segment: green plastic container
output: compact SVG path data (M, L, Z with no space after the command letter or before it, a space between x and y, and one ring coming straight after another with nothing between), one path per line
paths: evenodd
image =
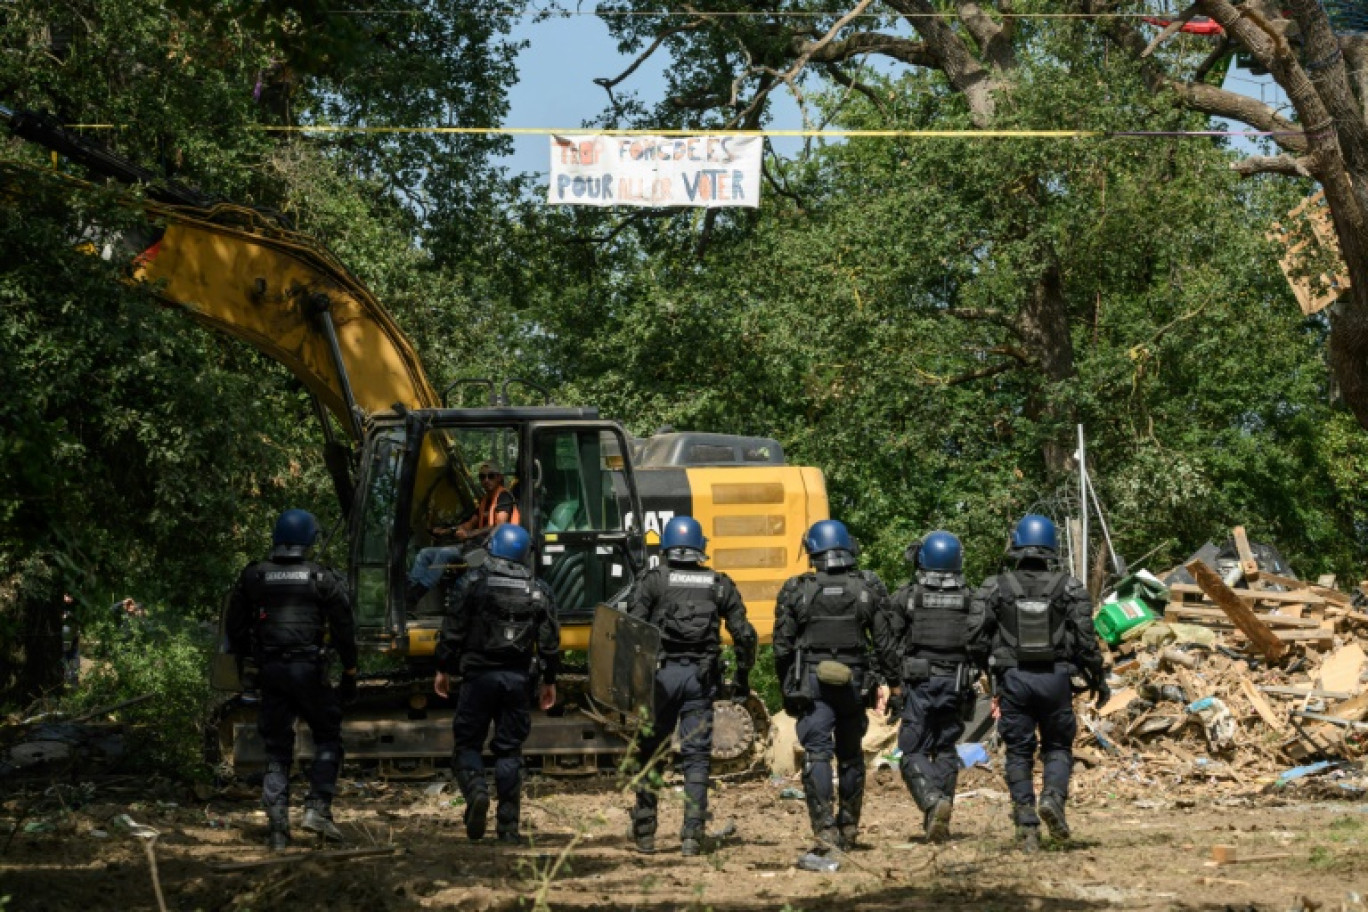
M1139 598L1128 598L1102 604L1094 620L1096 632L1110 645L1117 645L1132 631L1136 631L1158 620L1157 615Z

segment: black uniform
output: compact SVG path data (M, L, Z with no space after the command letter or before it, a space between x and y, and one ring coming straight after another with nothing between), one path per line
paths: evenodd
M713 732L713 704L720 682L720 625L723 621L733 641L738 674L747 674L754 663L758 636L746 617L744 605L730 577L696 563L671 560L646 572L638 585L628 613L661 629L662 653L654 684L654 718L649 735L638 741L638 760L646 763L671 736L678 724L680 744L678 766L684 778L685 805L681 839L701 841L707 816L708 788ZM639 839L653 837L657 824L657 794L650 788L639 788L633 817L633 834Z
M494 777L498 801L497 830L501 838L517 838L523 768L521 748L530 731L533 694L539 684L554 685L560 662L560 634L553 594L546 582L534 579L524 564L491 557L480 567L467 573L450 591L440 639L435 654L439 671L462 677L453 725L453 764L457 781L471 810L488 808L488 795L481 755L492 722L495 734L489 746L495 759ZM474 832L483 833L483 820Z
M897 671L898 645L885 586L874 573L851 567L790 577L777 597L773 645L777 672L785 690L785 709L798 718L796 731L806 753L802 777L813 834L833 845L850 845L855 841L861 812L865 775L862 741L868 724L863 694L881 678L892 681ZM843 685L819 681L818 664L830 661L849 667L851 679ZM839 814L835 813L831 768L833 754L838 765Z
M1083 670L1101 680L1102 659L1093 626L1090 597L1082 582L1065 573L1050 571L1044 558L1024 557L1015 570L987 579L976 596L976 606L985 612L980 642L992 651L989 660L1001 709L997 729L1006 747L1006 778L1013 803L1014 819L1018 826L1039 827L1033 779L1034 757L1038 746L1043 767L1042 793L1052 793L1061 804L1067 797L1073 759L1072 746L1077 730L1070 675Z
M974 599L961 574L921 570L916 580L900 588L891 599L901 644L900 679L905 691L898 742L901 752L900 773L920 809L929 815L941 801L953 802L960 764L956 746L964 731L963 707L974 699L972 685L987 653L970 648L983 624L983 608Z
M355 669L357 660L354 623L343 580L333 571L307 559L290 548L277 548L269 560L253 563L244 569L231 593L225 626L233 654L254 657L259 669L260 704L257 727L265 745L267 764L263 785L263 799L273 830L288 830L289 779L295 739L294 720L302 717L312 732L315 752L309 772L310 790L304 804L328 815L343 757L341 738L342 708L329 682L324 637L338 654L345 669Z

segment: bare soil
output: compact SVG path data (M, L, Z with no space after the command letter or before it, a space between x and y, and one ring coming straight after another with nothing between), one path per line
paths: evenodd
M657 855L637 855L627 836L629 799L611 776L577 780L531 776L523 811L529 846L509 847L467 841L450 783L437 795L432 782L347 781L335 812L352 848L393 844L394 856L330 860L298 830L286 863L229 873L216 866L277 857L264 848L265 824L254 790L241 785L218 790L124 780L97 783L7 782L0 808L0 897L3 910L157 910L150 867L142 845L116 818L123 814L160 832L154 846L159 879L169 910L325 909L329 910L504 909L713 910L918 910L965 908L980 910L1281 910L1365 908L1353 894L1368 895L1368 804L1314 799L1326 793L1309 788L1282 794L1161 786L1144 789L1095 777L1083 780L1070 813L1076 839L1027 858L1012 849L1004 785L994 772L976 768L962 776L951 844L933 848L920 841L920 816L892 770L870 775L862 848L844 855L834 873L812 873L793 866L810 842L804 802L779 796L799 783L761 778L720 784L713 792L714 827L734 819L737 833L700 858L681 858L676 847L682 805L673 786L663 802ZM1217 868L1207 864L1215 844L1234 845L1239 857L1280 856Z

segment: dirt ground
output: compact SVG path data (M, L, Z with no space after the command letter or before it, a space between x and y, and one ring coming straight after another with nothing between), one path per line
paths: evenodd
M1368 909L1368 893L1368 803L1318 800L1310 788L1277 795L1250 789L1246 794L1163 787L1146 792L1094 783L1083 789L1071 811L1076 840L1027 858L1011 850L1005 790L998 774L978 768L962 776L951 844L939 848L922 844L916 809L892 770L870 776L861 849L845 854L834 873L814 873L794 867L810 840L804 804L780 794L799 783L761 777L721 784L713 793L714 828L734 819L737 833L700 858L683 858L676 852L681 803L673 787L663 802L658 854L643 857L630 848L626 798L612 776L573 780L531 776L523 819L532 841L524 848L470 843L464 836L459 802L450 783L347 780L335 810L352 848L394 845L392 856L330 860L299 834L283 863L230 872L216 867L281 857L264 849L265 821L253 790L241 785L218 790L124 780L69 784L6 782L0 813L0 898L0 910L158 909L145 849L119 815L158 830L154 859L168 910L327 909L331 910L506 909L717 910L869 910L969 908L977 910L1082 910L1112 908L1179 910ZM1206 865L1215 844L1234 845L1240 857L1278 856L1219 868Z

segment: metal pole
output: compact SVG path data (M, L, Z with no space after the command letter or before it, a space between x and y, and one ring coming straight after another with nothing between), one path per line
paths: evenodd
M1098 521L1101 526L1114 569L1119 576L1125 575L1125 571L1113 545L1105 518L1103 514L1092 483L1090 473L1086 473L1085 477L1093 506L1097 513Z
M1082 582L1087 586L1088 580L1088 489L1086 466L1086 456L1083 425L1079 423L1077 427L1078 445L1077 454L1079 466L1079 496L1081 533L1080 537Z

